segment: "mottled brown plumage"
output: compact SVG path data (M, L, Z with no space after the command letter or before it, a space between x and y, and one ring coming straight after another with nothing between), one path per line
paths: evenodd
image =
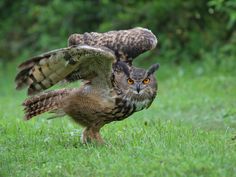
M35 116L48 111L55 113L56 116L61 116L68 115L81 125L85 127L82 138L82 142L95 141L102 143L103 141L99 133L100 128L106 124L115 121L123 120L134 113L150 106L156 95L157 91L157 84L154 73L160 65L156 64L152 65L148 70L143 69L132 66L132 60L140 54L155 47L157 42L156 38L149 30L142 28L136 28L128 30L112 31L105 33L95 33L75 34L71 35L68 41L69 47L52 51L33 58L23 63L19 66L20 70L15 79L18 90L28 86L28 95L40 93L25 100L23 104L25 107L25 118L28 120ZM63 80L70 81L75 81L80 79L84 82L80 88L68 89L64 89L39 93L44 90Z
M132 29L127 30L111 31L104 33L99 33L95 32L80 34L73 34L69 37L68 41L68 45L70 46L75 45L79 45L100 46L98 47L103 46L108 48L112 50L115 54L117 59L125 62L131 65L132 64L132 60L144 52L154 48L155 47L157 43L157 39L156 38L151 31L144 28L137 27Z

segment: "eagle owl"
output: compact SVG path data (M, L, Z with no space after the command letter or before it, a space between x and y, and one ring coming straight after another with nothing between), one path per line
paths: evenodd
M23 103L26 121L45 112L52 112L57 117L68 115L76 122L84 127L81 139L83 143L92 142L104 143L99 131L104 125L114 121L119 121L128 117L134 113L150 106L156 96L157 90L157 82L154 74L160 64L154 64L147 70L132 66L132 61L139 55L144 52L156 48L157 40L154 34L148 29L138 27L127 30L111 31L104 33L98 33L94 32L81 34L72 34L68 40L68 47L54 50L32 58L19 65L19 72L15 79L16 85L16 89L28 88L28 93L31 97L27 98ZM82 84L79 88L63 89L41 92L61 81L72 82L82 79Z

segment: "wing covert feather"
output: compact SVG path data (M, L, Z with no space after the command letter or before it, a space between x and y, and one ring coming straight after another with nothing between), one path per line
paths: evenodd
M68 41L68 45L83 45L96 46L100 47L102 46L106 47L110 49L115 53L117 60L120 60L132 65L132 61L138 56L143 53L156 47L157 43L157 39L155 35L149 30L145 28L138 27L126 30L108 31L110 32L101 33L93 32L81 34L73 34L69 37Z

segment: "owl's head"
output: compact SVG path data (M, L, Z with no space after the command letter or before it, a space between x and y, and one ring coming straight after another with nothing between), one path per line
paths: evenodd
M146 70L142 68L130 67L125 63L123 62L117 62L116 67L115 73L114 75L116 84L119 88L125 95L130 96L135 99L140 99L152 97L156 95L157 87L157 81L155 77L155 71L157 71L159 67L159 64L154 64L152 65Z

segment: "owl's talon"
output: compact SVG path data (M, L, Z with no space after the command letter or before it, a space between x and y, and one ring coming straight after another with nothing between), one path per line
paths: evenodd
M81 138L81 142L84 144L96 143L97 144L103 144L105 143L101 136L99 132L100 131L95 129L89 128L85 128L82 134Z

